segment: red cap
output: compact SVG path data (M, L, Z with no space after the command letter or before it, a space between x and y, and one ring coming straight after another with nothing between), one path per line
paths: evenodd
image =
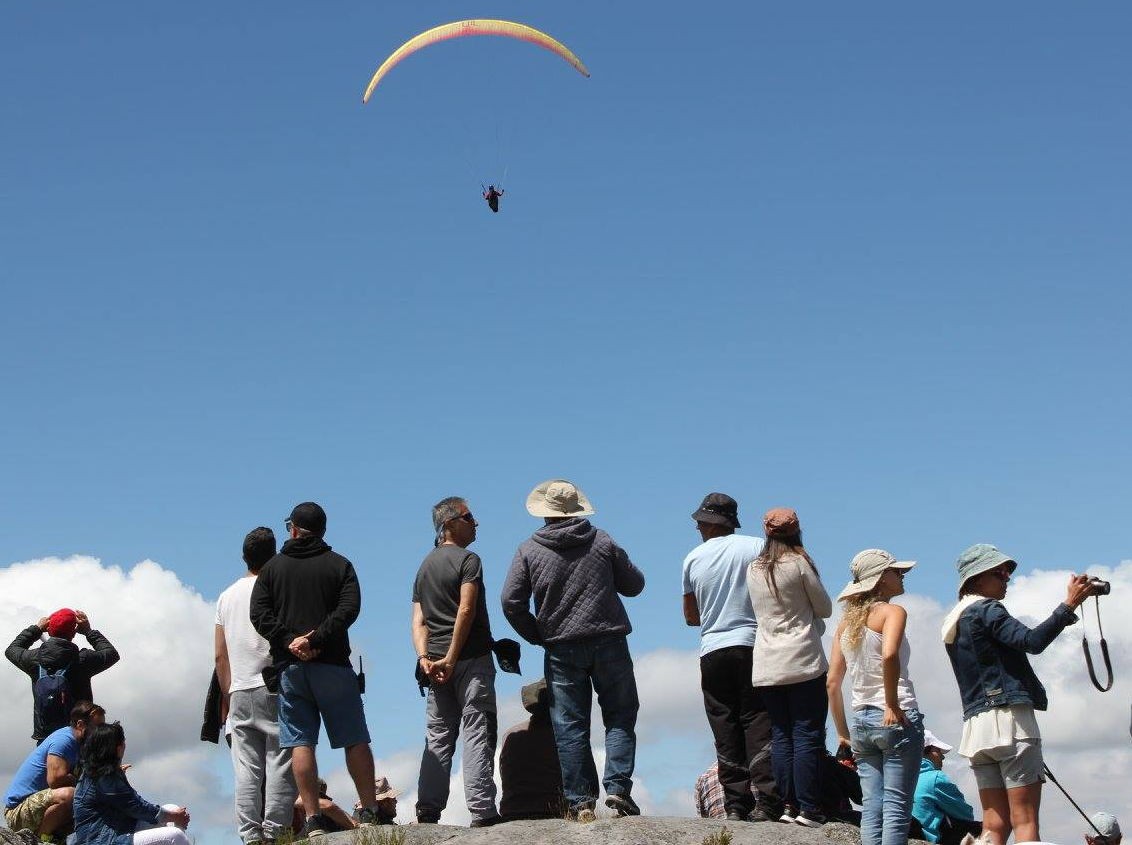
M77 629L77 617L75 611L68 608L63 608L58 610L48 618L47 629L50 636L63 638L68 640L73 639Z

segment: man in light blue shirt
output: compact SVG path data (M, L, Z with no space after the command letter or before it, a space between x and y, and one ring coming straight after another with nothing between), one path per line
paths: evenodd
M753 644L755 640L756 622L746 582L747 565L762 551L762 539L734 534L739 525L736 500L723 493L709 493L692 516L703 542L688 554L683 563L683 607L686 624L701 628L700 668L706 714L715 739L720 779L724 792L728 820L777 820L783 811L771 770L770 748L771 724L760 696L751 684Z

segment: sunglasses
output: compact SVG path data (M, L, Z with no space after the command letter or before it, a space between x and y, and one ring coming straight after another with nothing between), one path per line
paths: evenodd
M471 512L467 512L452 518L455 519L459 519L469 523L475 524L476 520Z
M285 529L290 532L293 524L292 520L288 518L284 521Z

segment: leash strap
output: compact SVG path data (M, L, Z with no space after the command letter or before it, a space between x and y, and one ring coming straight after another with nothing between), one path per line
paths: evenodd
M1112 666L1106 639L1103 634L1103 628L1101 622L1099 597L1094 596L1096 614L1100 639L1100 649L1103 662L1107 675L1107 683L1102 686L1096 674L1087 636L1083 634L1082 645L1091 682L1098 691L1105 692L1112 688L1114 679Z
M1043 763L1043 770L1046 777L1053 782L1085 820L1088 825L1096 832L1098 836L1104 836L1094 824L1089 817L1079 805L1074 800L1056 778L1048 766Z

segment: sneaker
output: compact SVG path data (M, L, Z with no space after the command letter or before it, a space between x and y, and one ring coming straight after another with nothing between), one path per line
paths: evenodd
M501 816L497 815L478 819L473 819L469 824L469 828L479 828L490 827L500 823L502 820Z
M328 819L322 814L317 814L307 818L297 839L307 839L322 836L326 834L330 823Z
M728 811L726 814L726 819L729 821L745 821L746 817L740 812L736 811Z
M752 822L778 821L781 813L772 815L762 808L757 806L750 811L745 820Z
M439 824L440 815L437 811L419 810L416 815L417 823L420 824Z
M378 813L375 808L364 807L357 810L355 814L355 818L359 826L367 826L379 824Z
M605 801L606 806L615 811L618 817L631 816L636 816L640 815L640 809L628 794L608 794Z
M794 822L799 825L812 828L820 828L826 823L827 819L823 814L817 811L802 811L794 818Z
M798 813L797 809L789 805L784 805L782 812L778 819L781 822L790 824L794 823Z

